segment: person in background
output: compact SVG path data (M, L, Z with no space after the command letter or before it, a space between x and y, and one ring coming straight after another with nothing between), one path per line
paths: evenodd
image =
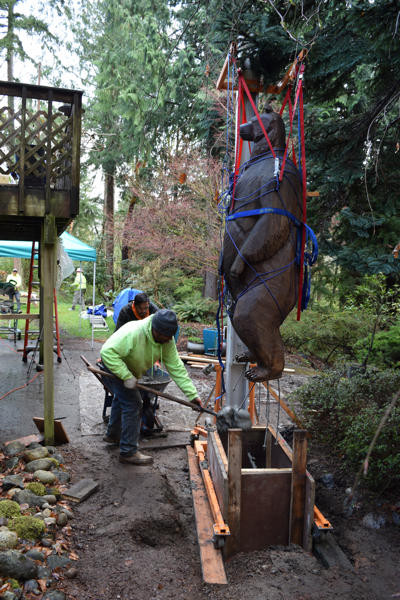
M20 295L20 290L22 283L21 277L18 272L17 268L12 269L12 273L7 276L6 283L10 283L14 286L14 290L8 294L11 302L14 302L14 297L16 302L17 308L17 313L21 314Z
M76 270L76 276L74 281L71 285L75 291L74 292L73 300L71 308L68 310L75 310L75 305L80 304L82 310L86 309L85 308L85 301L86 283L86 279L83 274L82 269L78 267Z
M158 307L150 301L148 295L145 293L138 293L133 300L129 302L124 306L121 309L118 316L116 327L116 331L123 325L131 321L141 320L158 311Z
M153 458L142 453L138 450L142 404L142 398L136 387L137 380L158 360L164 364L170 376L191 402L201 407L201 401L183 363L179 357L173 337L178 328L177 315L171 310L162 309L144 319L128 322L110 336L101 348L102 370L114 374L115 378L107 377L107 384L114 395L107 431L104 441L110 444L119 444L120 452L119 460L123 463L137 465L152 464Z

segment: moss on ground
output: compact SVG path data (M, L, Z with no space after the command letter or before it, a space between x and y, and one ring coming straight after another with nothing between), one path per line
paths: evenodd
M45 523L40 519L30 516L20 516L12 519L8 525L9 529L15 531L20 538L33 540L38 539L42 536L45 531Z
M31 482L26 485L27 490L28 489L38 496L42 496L46 494L46 490L45 486L41 483L37 482Z
M18 503L14 501L6 499L7 500L0 501L0 517L2 517L9 518L14 517L20 514L20 507Z

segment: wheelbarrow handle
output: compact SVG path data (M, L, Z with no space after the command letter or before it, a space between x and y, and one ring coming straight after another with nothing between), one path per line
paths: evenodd
M201 408L197 405L189 401L176 397L164 392L156 391L156 392L151 388L142 384L136 383L136 388L164 398L177 403L181 404L190 408L198 412L205 412L214 416L218 416L216 412L210 409L206 408ZM106 376L111 378L118 379L114 374L93 367L85 357L81 354L81 358L86 365L88 369L96 375L102 376Z

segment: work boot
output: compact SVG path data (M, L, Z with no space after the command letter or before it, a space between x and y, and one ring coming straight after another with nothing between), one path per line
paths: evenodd
M115 438L107 435L103 437L103 441L107 443L107 444L118 445L119 445L120 441L118 438Z
M153 457L142 453L138 451L132 455L121 455L120 453L119 460L122 464L123 463L135 465L148 465L153 463Z

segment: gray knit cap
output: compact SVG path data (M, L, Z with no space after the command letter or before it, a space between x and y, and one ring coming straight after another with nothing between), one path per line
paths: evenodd
M156 312L153 317L152 324L153 328L159 333L166 336L173 336L176 332L178 328L178 324L176 314L172 310L162 309Z

